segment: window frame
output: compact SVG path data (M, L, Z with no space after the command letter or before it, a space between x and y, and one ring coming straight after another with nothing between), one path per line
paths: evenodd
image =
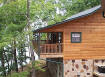
M81 43L82 41L82 32L71 32L71 43ZM72 39L72 34L74 33L79 33L80 35L80 41L78 42L73 42Z

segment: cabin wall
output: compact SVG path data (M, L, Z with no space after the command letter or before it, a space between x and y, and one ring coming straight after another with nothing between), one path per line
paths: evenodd
M74 20L65 24L64 25L63 23L64 27L62 27L64 34L63 32L64 37L63 35L64 41L63 39L64 47L63 51L64 57L64 59L68 60L73 59L104 59L105 57L105 18L102 17L101 10L100 10L95 13L91 15L81 18ZM82 39L81 43L71 43L71 32L82 32Z
M87 16L79 18L76 19L65 23L54 26L53 27L42 30L41 32L63 32L63 52L64 60L79 59L105 59L105 18L102 17L102 11L101 9L96 12ZM71 43L71 32L82 32L82 39L81 43Z

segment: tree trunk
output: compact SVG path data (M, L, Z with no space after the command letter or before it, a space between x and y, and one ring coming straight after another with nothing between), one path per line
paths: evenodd
M18 64L17 59L16 55L17 57L16 52L16 41L14 39L13 43L14 47L13 45L13 51L14 59L15 67L15 71L18 72Z
M3 51L4 53L4 49L2 52L1 50L1 55L2 53L1 58L1 62L3 70L3 77L6 77L5 65L4 55Z
M32 64L32 75L30 76L35 77L36 77L35 74L35 61L34 52L31 46L30 47L31 54Z
M23 72L23 50L22 52L23 45L21 43L21 48L22 46L21 51L21 62L20 60L21 64L21 69Z
M32 70L31 77L36 77L35 74L35 70L34 65L35 67L35 61L34 52L32 48L32 42L30 34L29 35L29 42L30 44L29 48L31 53L32 65ZM30 0L27 0L27 25L29 31L31 29L30 22Z
M4 53L6 60L8 67L7 65L8 70L8 74L10 72L9 68L10 70L9 60L5 52Z

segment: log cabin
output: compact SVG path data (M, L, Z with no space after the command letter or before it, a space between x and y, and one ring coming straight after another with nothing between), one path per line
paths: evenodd
M46 59L55 61L62 62L63 66L59 64L60 65L49 63L48 64L49 69L53 76L54 77L105 77L105 17L104 13L105 9L104 4L105 6L105 0L102 0L102 8L101 5L100 5L84 11L74 15L67 19L63 21L56 24L51 25L41 28L38 29L34 31L34 37L35 37L34 41L37 46L36 45L40 58L46 58Z

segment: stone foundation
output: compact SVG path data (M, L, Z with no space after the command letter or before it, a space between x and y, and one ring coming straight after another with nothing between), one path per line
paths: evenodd
M62 75L64 74L64 77L89 77L93 77L93 72L96 76L95 72L96 73L100 74L97 76L99 77L105 77L105 74L104 76L100 76L102 75L98 72L98 68L96 67L101 66L105 66L105 60L91 60L93 59L89 60L84 60L86 59L78 60L64 60L64 62L63 61L63 59L49 59L49 60L58 62L63 62L64 63L64 69L63 71L63 65L58 63L53 62L49 62L47 63L48 65L49 70L52 76L53 77L63 77Z
M65 60L64 63L64 77L93 77L93 60Z

